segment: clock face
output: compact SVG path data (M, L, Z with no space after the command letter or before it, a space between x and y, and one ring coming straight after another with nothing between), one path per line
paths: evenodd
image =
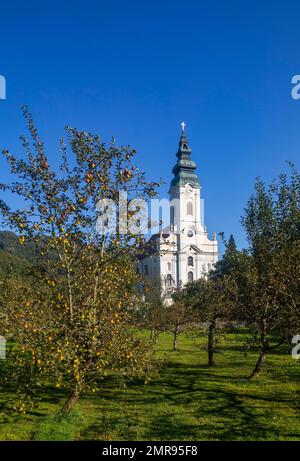
M187 232L187 236L189 237L193 237L194 234L192 230L190 228Z
M191 185L187 183L185 186L185 190L186 194L188 197L192 197L193 195L193 189Z

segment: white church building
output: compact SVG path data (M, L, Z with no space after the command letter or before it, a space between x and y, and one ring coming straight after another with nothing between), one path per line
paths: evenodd
M151 284L161 288L162 295L168 298L175 289L204 276L213 269L218 257L218 244L215 233L210 240L204 222L204 208L201 198L201 186L196 171L196 164L191 158L191 152L185 132L185 124L181 123L182 129L177 156L177 161L172 171L174 176L169 189L170 209L170 224L160 232L152 236L145 244L144 250L139 259L139 270L144 276L149 278Z

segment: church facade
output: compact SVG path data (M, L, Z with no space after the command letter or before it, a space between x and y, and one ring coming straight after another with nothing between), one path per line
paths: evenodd
M172 171L173 175L169 191L170 207L170 224L160 232L152 236L145 245L145 250L139 260L139 270L144 276L149 278L151 284L160 287L163 296L168 298L174 290L186 284L202 277L213 269L218 257L218 244L215 233L211 240L204 224L204 214L203 200L201 200L201 186L196 171L196 164L191 157L191 150L184 129L185 125L183 122L177 157L177 161Z

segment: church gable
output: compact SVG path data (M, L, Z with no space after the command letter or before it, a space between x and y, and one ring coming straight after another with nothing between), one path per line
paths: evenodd
M188 253L201 254L205 253L202 250L195 245L193 244L188 244L181 248L182 249L178 252L181 254Z

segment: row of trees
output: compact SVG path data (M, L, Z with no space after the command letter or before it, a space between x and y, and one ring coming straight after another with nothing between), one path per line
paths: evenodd
M178 333L184 328L196 328L203 324L207 326L207 339L208 365L213 367L216 333L220 327L229 327L233 324L246 327L251 335L251 346L258 350L257 362L249 378L257 376L269 352L285 343L291 344L292 337L300 332L300 176L294 166L290 164L290 175L281 175L268 188L261 180L257 180L254 193L248 202L242 221L249 243L249 248L238 252L232 235L227 243L223 238L226 248L224 256L217 264L215 270L210 272L207 277L198 280L178 290L173 296L174 304L170 306L160 306L149 297L144 316L144 324L156 331L168 330L173 332L175 350Z
M138 333L137 325L149 327L154 341L162 329L173 331L173 348L177 349L177 338L185 325L208 325L208 364L213 366L216 334L220 326L234 321L247 326L252 335L253 344L259 349L259 358L251 376L258 373L269 351L290 339L291 335L299 333L300 325L299 305L300 261L300 177L293 166L289 177L283 175L268 188L259 180L256 185L256 191L246 207L243 223L249 240L249 250L238 252L231 238L224 257L207 277L188 285L174 294L174 305L164 306L157 290L149 290L142 307L138 299L136 288L140 280L136 268L136 259L142 240L138 235L129 234L100 235L96 232L97 204L100 199L108 198L118 202L119 190L127 191L129 201L133 196L146 199L153 197L159 184L147 181L144 173L134 165L135 151L127 147L117 147L114 140L107 147L98 136L67 127L67 142L61 141L61 172L51 169L44 147L33 122L31 115L25 106L24 114L31 137L21 137L26 156L21 159L4 150L4 156L15 179L11 184L0 184L1 193L17 196L18 209L12 209L6 201L0 199L0 218L3 227L12 229L19 234L19 246L34 245L36 251L29 278L25 280L17 274L10 274L0 280L0 334L10 340L12 345L6 361L0 363L0 384L5 387L14 383L20 412L26 411L26 406L40 397L44 383L52 379L56 387L67 391L63 411L70 410L86 389L97 390L108 369L121 376L144 376L156 367L149 343Z

